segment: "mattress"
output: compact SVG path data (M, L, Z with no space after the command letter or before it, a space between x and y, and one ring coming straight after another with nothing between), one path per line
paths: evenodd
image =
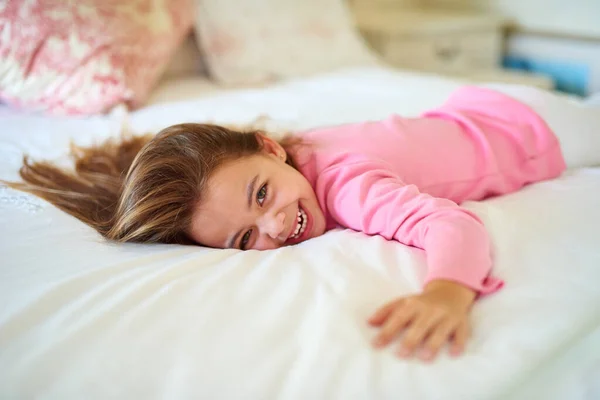
M463 205L481 216L492 237L496 274L507 282L501 292L478 299L472 313L473 336L463 356L455 360L443 352L433 364L395 358L392 349L374 350L369 343L376 332L365 320L379 306L394 297L419 292L426 268L423 251L341 228L302 244L267 252L208 249L194 246L105 243L92 229L37 198L0 186L0 398L13 399L334 399L600 399L600 245L600 167L569 171L556 180L531 185L516 194ZM244 124L268 115L270 130L280 131L387 117L391 112L411 116L440 104L461 82L433 76L376 68L344 70L261 88L221 90L198 80L197 85L211 90L177 95L182 82L169 82L163 89L170 94L131 114L119 109L107 116L86 118L55 118L27 115L0 107L0 179L16 179L22 153L63 162L70 141L85 145L118 134L124 126L136 132L154 132L170 124L189 121Z

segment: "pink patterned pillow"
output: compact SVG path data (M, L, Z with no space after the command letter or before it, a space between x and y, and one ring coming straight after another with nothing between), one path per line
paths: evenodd
M54 0L6 0L0 3L0 100L14 106L31 110L41 110L54 114L89 114L105 112L115 105L124 102L133 108L142 104L167 65L177 47L191 30L194 14L192 0L92 0L75 1Z

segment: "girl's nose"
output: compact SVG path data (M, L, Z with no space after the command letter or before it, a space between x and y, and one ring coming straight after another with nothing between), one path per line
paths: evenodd
M259 226L260 231L266 234L273 239L277 239L284 240L286 239L284 230L285 226L285 215L282 211L276 214L264 215L261 220Z

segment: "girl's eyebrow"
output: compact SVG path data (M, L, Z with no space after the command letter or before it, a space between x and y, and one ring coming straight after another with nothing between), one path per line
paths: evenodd
M256 183L258 180L258 174L248 183L246 190L247 194L247 205L249 211L251 208L253 196L255 189ZM236 243L238 238L241 234L241 230L237 232L227 241L226 248L233 248L235 243Z
M258 179L258 175L257 174L247 186L247 206L249 211L251 208L252 200L255 188L256 183Z

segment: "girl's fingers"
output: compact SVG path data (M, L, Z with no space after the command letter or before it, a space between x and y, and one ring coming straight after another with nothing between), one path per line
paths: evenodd
M377 326L381 325L401 302L401 300L395 300L388 303L377 310L367 321L372 325Z
M374 346L381 347L387 345L405 326L414 316L414 309L406 308L401 305L396 307L393 312L389 316L383 325L379 333L375 338L373 342Z
M412 355L416 347L417 347L422 343L425 338L439 322L442 316L438 314L431 314L426 312L417 316L407 330L398 351L398 355L402 357L408 357Z
M467 341L470 335L470 329L469 325L467 321L463 321L462 323L458 325L457 329L455 331L450 350L450 354L453 356L457 356L461 354L464 350Z
M433 360L437 355L441 347L449 340L451 335L456 329L456 322L449 320L445 320L437 325L430 334L426 340L421 351L419 353L420 358L425 361Z

